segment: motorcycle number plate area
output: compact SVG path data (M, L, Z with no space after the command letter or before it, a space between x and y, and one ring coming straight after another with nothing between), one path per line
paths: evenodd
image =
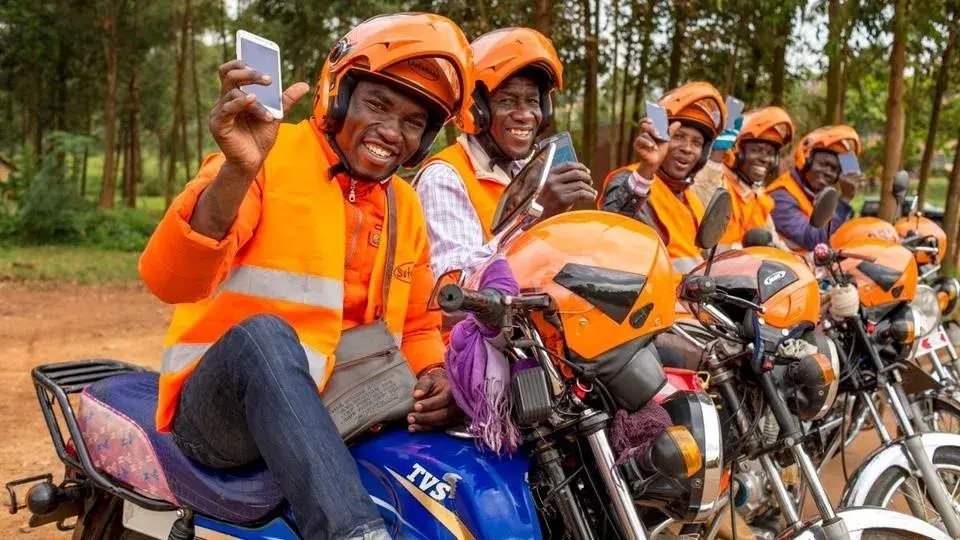
M946 347L949 343L949 339L945 331L941 325L936 331L920 339L915 356L918 357L938 350Z

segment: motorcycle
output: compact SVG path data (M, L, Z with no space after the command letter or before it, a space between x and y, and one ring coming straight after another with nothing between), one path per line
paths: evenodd
M822 419L832 408L840 385L840 354L833 341L816 328L820 309L820 294L817 278L798 256L769 247L750 247L714 255L684 278L679 298L695 316L696 322L678 321L673 330L704 350L703 361L710 375L709 390L717 395L724 423L733 425L735 437L725 438L725 452L735 465L734 481L737 489L730 492L732 506L757 512L753 517L779 521L781 515L785 523L779 537L804 538L915 537L946 538L943 532L920 520L886 510L849 505L835 511L811 458L811 447L815 447L819 432L810 428L811 423ZM811 222L816 226L823 226L835 210L836 192L831 190L817 201ZM819 512L818 519L803 523L797 500L808 489ZM803 488L791 492L783 478L782 469L796 465ZM768 485L777 504L776 511L766 511L756 495Z
M916 303L918 272L913 253L900 245L898 237L866 218L859 218L846 223L837 230L831 239L832 248L821 244L814 251L814 263L828 272L830 285L855 284L861 304L855 317L836 321L824 321L824 328L844 352L841 392L855 397L852 412L855 426L863 426L863 417L869 417L883 444L869 456L851 477L841 499L841 507L866 505L888 507L897 493L901 492L911 512L922 519L931 519L927 503L931 503L935 521L954 537L960 536L960 507L954 499L957 489L947 488L947 484L960 486L953 471L960 454L960 435L937 432L920 405L923 400L956 409L952 400L938 393L944 387L912 361L916 335L935 326L939 313L928 314ZM893 439L888 433L876 406L880 396L891 406L901 438ZM835 451L839 445L835 442L830 449Z
M675 300L669 259L656 234L636 221L609 213L575 211L537 223L542 208L535 202L553 162L554 144L539 150L503 196L497 212L496 232L510 262L524 268L522 282L535 288L512 297L462 289L448 277L439 279L435 296L445 309L497 314L510 333L510 358L530 364L513 378L513 416L524 431L525 443L511 456L484 451L467 430L411 434L402 426L384 424L348 442L362 481L393 537L418 539L449 538L539 538L543 537L644 539L651 536L634 502L653 507L648 522L667 515L701 529L716 509L725 482L717 412L694 378L664 373L650 344L651 335L671 325ZM153 426L159 374L117 360L87 360L39 366L31 373L39 404L57 453L66 470L57 483L51 473L7 483L12 512L29 507L31 528L53 523L61 530L72 530L74 539L299 538L297 527L277 485L263 465L229 470L207 468L183 456L168 434L158 433ZM656 398L675 424L658 435L643 453L617 465L608 428L617 410L633 411ZM18 492L29 484L25 505L18 502ZM623 245L635 246L631 256L621 251ZM724 223L703 224L722 231ZM580 311L563 311L572 304Z

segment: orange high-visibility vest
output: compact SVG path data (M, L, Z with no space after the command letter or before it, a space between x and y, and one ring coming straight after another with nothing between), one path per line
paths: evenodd
M720 249L734 249L742 247L742 240L747 231L754 228L767 228L770 215L774 206L774 200L765 192L757 193L751 189L749 194L745 198L740 195L739 181L731 170L724 165L723 169L725 189L730 193L732 204L731 219L727 229L721 237L719 244Z
M346 247L344 196L338 181L329 177L330 163L315 126L309 120L295 125L282 123L277 141L245 199L230 233L219 242L195 233L188 224L201 190L189 187L177 198L156 230L140 259L140 272L146 284L160 299L177 304L165 341L156 418L158 430L169 430L184 381L193 373L203 353L230 328L257 314L278 314L296 330L308 358L309 370L321 391L335 365L334 351L344 328L343 312ZM391 181L395 190L398 238L385 322L399 344L402 340L412 291L426 288L424 303L432 285L414 269L427 262L428 243L424 218L416 194L410 186L395 176ZM388 241L378 245L372 272L364 323L374 321L382 308L382 285ZM193 183L210 184L224 160L220 154L208 157ZM177 280L169 268L190 264L183 269L204 268L197 274L217 276L214 280L187 275ZM415 373L418 369L414 362L429 362L427 358L408 358ZM237 245L240 234L248 238L242 246ZM255 222L254 230L237 231ZM387 236L385 220L382 235Z
M667 230L669 234L667 249L672 261L675 273L679 276L688 273L703 261L701 251L696 245L695 241L700 222L702 221L705 209L701 202L689 187L683 191L684 201L681 201L659 176L655 175L647 202L651 207L657 219Z
M782 188L796 200L800 209L808 219L812 216L814 207L812 202L803 189L793 177L789 170L780 176L773 182L767 186L766 193L771 196L774 191ZM789 237L781 233L780 236L783 241L790 249L799 254L804 255L809 251L792 241Z
M472 205L476 212L484 231L485 241L489 241L492 237L490 229L494 215L499 204L501 197L507 186L491 178L478 176L462 142L457 141L424 162L421 171L434 162L443 162L455 169L463 182Z

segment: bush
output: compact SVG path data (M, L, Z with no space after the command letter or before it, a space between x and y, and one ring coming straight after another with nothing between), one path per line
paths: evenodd
M95 210L85 213L81 221L82 231L81 235L83 244L104 248L125 251L142 251L157 225L158 218L134 209L117 209L115 210Z

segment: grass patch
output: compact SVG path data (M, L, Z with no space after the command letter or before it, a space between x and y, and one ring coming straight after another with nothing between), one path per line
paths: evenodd
M28 246L22 247L0 248L0 282L22 282L28 284L41 284L53 282L83 284L133 284L139 281L137 266L139 253L78 246Z

